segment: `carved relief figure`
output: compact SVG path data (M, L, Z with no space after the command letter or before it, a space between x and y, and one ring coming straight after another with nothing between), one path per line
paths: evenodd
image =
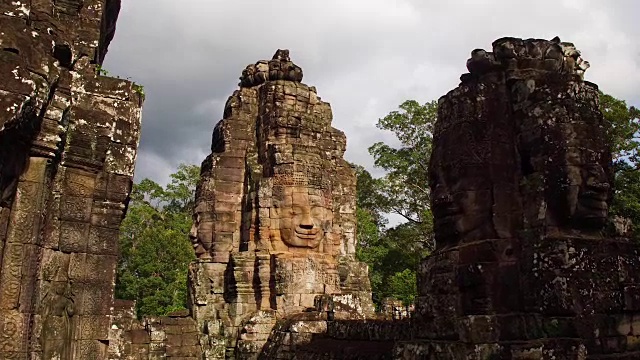
M194 249L197 258L206 258L210 257L210 252L213 241L213 217L214 213L211 211L207 211L207 204L203 201L198 201L194 209L193 220L192 226L190 230L189 236L192 242Z
M43 354L45 359L52 359L57 358L63 360L68 360L72 359L74 338L73 333L74 326L72 321L75 313L75 309L72 290L70 282L64 281L56 281L51 283L50 288L44 296L42 300L44 307L43 317L45 321L43 325L43 334L42 338L43 346Z
M604 224L608 214L608 202L610 198L611 158L605 143L602 118L597 106L597 91L587 84L573 90L578 92L573 103L549 99L549 106L555 107L556 112L544 116L542 120L543 128L540 134L546 141L543 151L539 153L540 159L535 163L544 164L543 172L548 176L546 192L550 211L555 225L580 229L594 228L599 230ZM564 113L558 117L563 120L551 121L551 117L557 117L559 112ZM581 99L588 104L580 106ZM544 141L540 138L537 142ZM549 161L539 161L545 159Z
M270 237L274 249L278 249L279 241L290 247L296 248L317 249L332 229L333 212L330 188L321 188L311 185L306 173L295 173L291 178L296 180L290 185L275 183L273 187L273 202L271 222L272 226Z

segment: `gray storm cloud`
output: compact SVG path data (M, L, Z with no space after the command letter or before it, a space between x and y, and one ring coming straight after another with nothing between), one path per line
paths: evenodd
M564 40L574 42L592 66L585 78L599 84L602 90L637 106L640 102L640 43L633 40L640 37L640 28L631 14L640 14L640 2L629 0L591 1L587 0L523 1L450 1L444 2L369 0L248 1L166 0L124 0L115 38L110 48L105 66L112 74L131 78L144 85L147 98L144 109L142 138L136 171L136 180L147 177L164 184L180 162L199 164L209 151L213 126L222 116L222 108L227 98L237 86L239 76L245 65L269 57L279 48L290 48L292 60L304 69L304 82L317 87L320 96L332 104L335 127L345 131L348 139L346 156L348 160L363 165L377 174L366 148L376 141L393 142L393 136L376 128L375 123L405 100L412 99L424 102L436 99L456 85L471 50L479 47L490 48L492 40L504 36L551 38L557 35Z

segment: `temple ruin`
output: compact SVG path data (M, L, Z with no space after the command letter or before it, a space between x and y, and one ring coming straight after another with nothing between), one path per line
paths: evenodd
M438 120L434 130L434 146L429 168L437 249L423 261L419 270L417 306L409 321L372 318L354 321L322 318L320 311L304 313L279 322L264 347L261 359L461 359L476 360L499 359L640 359L637 273L640 269L640 247L606 227L612 190L611 154L606 139L606 123L599 109L598 86L583 80L584 71L589 67L573 44L554 40L504 38L494 41L492 51L474 50L460 85L439 100Z
M141 88L129 81L102 76L99 71L114 33L116 20L120 7L120 0L6 1L0 3L0 179L0 359L105 359L107 355L113 298L119 226L125 213L131 187L139 136L142 99Z
M470 73L462 75L460 85L439 100L439 111L434 133L434 147L429 169L437 250L421 264L418 283L419 294L413 326L413 339L396 344L395 357L405 359L639 359L637 274L640 269L638 246L624 238L605 232L612 181L611 155L606 139L606 125L598 104L598 86L581 79L588 65L572 44L553 40L502 38L493 42L493 51L474 50L467 64Z
M125 359L136 353L149 354L143 358L169 357L219 359L254 359L260 356L271 332L277 322L302 313L312 314L319 319L364 319L374 316L367 266L356 260L355 172L343 158L346 145L344 133L331 127L332 115L329 104L321 100L315 89L302 83L303 71L290 60L288 50L278 50L271 60L263 60L246 67L240 78L240 87L227 99L222 120L213 129L211 153L202 163L200 181L197 188L191 237L197 258L189 268L189 312L162 318L148 318L139 323L133 317L132 304L120 302L116 312L110 355L112 359Z
M597 86L582 79L589 65L572 43L553 40L502 38L494 41L492 51L474 49L459 86L440 99L429 172L437 249L421 263L418 279L419 298L411 311L389 299L384 314L374 312L367 266L356 259L355 173L343 157L347 143L344 133L332 127L331 107L318 96L315 88L302 83L303 70L291 61L288 50L278 50L272 58L247 66L213 131L211 153L202 163L190 236L197 258L189 268L189 309L165 316L136 319L133 302L113 299L119 228L129 200L140 130L143 89L129 81L102 76L101 66L115 30L120 0L56 0L0 3L0 309L0 359L115 359L453 359L640 359L640 247L606 228L613 174L604 118L599 109Z
M197 192L192 237L198 260L191 266L189 279L193 315L200 328L206 327L216 333L220 332L227 340L227 352L236 347L235 334L241 333L237 348L245 352L258 352L269 333L276 320L314 307L314 301L318 295L334 295L353 311L364 314L373 312L367 266L355 260L355 173L343 158L346 145L344 133L331 127L332 116L329 104L321 100L315 89L302 83L302 70L290 60L288 50L278 50L270 61L260 61L243 70L239 89L226 102L223 118L214 129L211 153L203 163ZM263 330L257 333L243 325L247 320L263 325Z

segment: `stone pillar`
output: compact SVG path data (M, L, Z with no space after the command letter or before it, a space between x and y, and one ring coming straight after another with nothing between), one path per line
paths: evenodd
M611 156L605 142L604 119L599 109L597 87L581 78L587 67L573 44L553 40L502 38L493 42L493 52L475 49L467 63L470 73L462 76L460 85L441 98L434 133L434 146L429 169L437 250L422 262L418 274L418 296L414 325L415 341L397 343L396 358L483 359L489 358L584 359L594 357L634 357L637 347L627 325L637 310L633 302L626 302L629 286L628 269L638 267L637 250L627 239L616 238L604 231L611 188Z
M213 130L212 152L202 164L201 177L196 193L196 204L191 235L198 259L191 267L189 288L193 315L201 326L216 321L227 346L227 357L254 358L266 339L267 330L276 320L313 307L315 295L342 294L349 304L356 302L366 309L373 309L366 267L355 260L355 173L343 158L346 144L345 134L331 126L332 115L330 105L319 98L315 88L302 84L302 70L290 60L288 50L278 50L271 61L264 60L246 67L240 79L240 87L227 101L222 119ZM208 279L225 279L221 295L208 293ZM237 342L238 334L252 334L242 337L242 342ZM260 323L259 336L252 328ZM209 263L215 264L216 270L210 269Z
M141 88L131 82L99 75L97 67L101 63L111 38L119 7L112 1L91 0L58 2L41 1L4 3L0 5L0 27L4 30L0 35L0 91L4 93L0 113L0 238L0 358L85 359L102 359L106 357L117 253L118 229L128 202L139 136L142 99Z

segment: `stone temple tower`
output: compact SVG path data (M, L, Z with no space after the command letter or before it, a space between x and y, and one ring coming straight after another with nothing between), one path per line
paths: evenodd
M139 137L142 97L140 88L128 81L101 76L98 71L114 33L120 0L19 0L0 2L0 359L106 359L117 257L118 229L128 203Z
M640 262L640 248L627 239L605 232L612 181L611 153L606 141L606 124L599 107L598 86L581 79L588 65L572 44L553 40L502 38L493 42L493 52L476 49L467 63L469 73L461 76L461 84L439 100L439 111L434 133L434 147L429 169L437 250L421 264L412 340L396 344L396 357L404 359L639 359L639 333L636 325L640 309L638 298Z
M355 172L343 158L346 145L344 133L331 127L332 115L329 104L321 100L314 88L302 83L302 69L290 61L288 50L278 50L271 61L263 60L247 67L242 73L240 88L227 100L223 119L214 128L211 153L202 164L200 182L197 189L193 228L191 233L198 260L192 264L190 272L191 310L201 329L209 334L220 334L228 353L236 347L242 352L257 353L268 335L276 319L314 307L314 299L320 295L335 295L360 314L371 313L373 309L366 265L355 261ZM258 334L252 331L260 326L245 326L249 324L266 324Z

